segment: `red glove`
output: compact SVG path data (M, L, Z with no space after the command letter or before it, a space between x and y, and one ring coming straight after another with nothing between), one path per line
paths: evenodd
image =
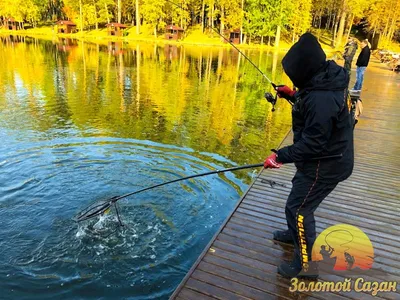
M277 86L276 91L277 91L277 95L281 98L284 98L288 100L293 100L294 96L294 94L297 92L287 87L289 86L283 85L279 85L281 86Z
M264 163L264 168L280 168L283 164L279 162L277 162L277 155L274 153L267 157Z

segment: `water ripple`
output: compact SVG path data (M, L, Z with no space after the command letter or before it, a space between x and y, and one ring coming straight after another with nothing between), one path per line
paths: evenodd
M54 295L62 296L64 292L61 286L77 292L86 287L100 284L111 290L134 289L140 295L139 287L144 290L148 285L158 295L168 294L177 283L177 279L171 279L171 274L183 275L208 240L203 238L217 229L227 211L235 204L244 185L234 174L208 176L170 185L128 198L120 201L121 216L124 226L119 228L115 214L111 213L99 220L94 220L78 225L72 219L74 214L94 200L102 200L115 195L129 192L151 185L198 173L233 166L232 162L217 156L197 152L190 149L144 141L108 138L75 138L43 141L32 143L11 143L12 153L1 149L2 161L1 166L5 171L0 174L0 217L3 228L0 245L2 261L8 262L5 270L11 281L3 285L7 289L14 289L13 280L17 280L22 285L30 286L31 290L41 291L47 285ZM93 289L91 296L100 297L100 293Z

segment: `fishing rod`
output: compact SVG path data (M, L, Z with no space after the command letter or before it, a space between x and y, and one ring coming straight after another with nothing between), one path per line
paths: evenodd
M253 164L236 167L206 172L206 173L195 174L190 176L179 178L169 181L151 186L129 193L119 196L115 196L111 198L100 203L95 203L87 207L77 214L75 218L77 222L85 221L105 213L114 205L120 224L122 224L119 217L118 207L116 205L117 201L127 197L147 191L156 188L169 184L198 177L206 176L209 175L235 171L240 170L260 167L264 166L264 163L260 163L258 164Z
M247 56L241 51L228 39L222 35L219 31L212 27L206 24L206 28L210 28L211 29L221 37L233 47L249 62L255 67L258 71L273 87L276 91L277 86L276 84L272 82L272 80L268 77L266 75L262 70L253 63L248 56ZM165 1L174 5L183 10L185 10L182 6L176 3L169 0L167 0ZM204 20L202 20L203 22L204 25Z
M207 172L188 176L179 178L169 181L151 186L132 192L119 196L115 196L99 203L95 202L90 205L77 214L75 218L75 221L79 222L91 219L97 216L103 215L103 214L108 212L114 206L117 215L118 221L122 227L122 223L120 219L117 203L121 199L153 189L166 185L186 180L209 175L222 173L235 171L239 170L263 167L265 163L259 163L257 164L253 164L212 171ZM342 157L342 153L337 155L334 155L318 157L309 159L309 161L322 160ZM287 187L274 181L267 181L272 186L277 185ZM272 149L273 153L277 150Z

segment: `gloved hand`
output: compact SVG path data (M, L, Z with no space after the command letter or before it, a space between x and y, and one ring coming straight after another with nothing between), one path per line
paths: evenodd
M279 162L277 162L277 155L274 153L267 157L264 163L264 168L280 168L283 164Z
M277 94L280 98L284 98L291 101L294 99L294 94L297 92L293 90L292 89L285 85L280 85L276 87Z

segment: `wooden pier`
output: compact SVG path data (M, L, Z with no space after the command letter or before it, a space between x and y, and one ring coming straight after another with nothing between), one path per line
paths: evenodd
M356 226L368 235L374 248L374 263L372 269L362 277L367 281L394 281L398 283L396 292L379 292L375 298L368 292L289 292L290 281L277 274L277 266L283 260L291 260L293 248L273 241L272 234L273 230L286 229L286 222L284 212L285 202L290 191L291 179L295 172L294 165L284 165L280 170L263 170L252 184L173 294L170 299L342 299L400 299L400 165L399 161L400 147L400 76L382 68L378 63L373 62L367 70L364 85L368 90L363 91L364 113L355 130L355 167L351 177L340 184L323 202L317 210L316 215L317 235L330 226L343 223ZM319 281L344 281L340 275L321 275ZM284 144L291 143L291 136L287 136ZM270 185L270 179L279 184Z

